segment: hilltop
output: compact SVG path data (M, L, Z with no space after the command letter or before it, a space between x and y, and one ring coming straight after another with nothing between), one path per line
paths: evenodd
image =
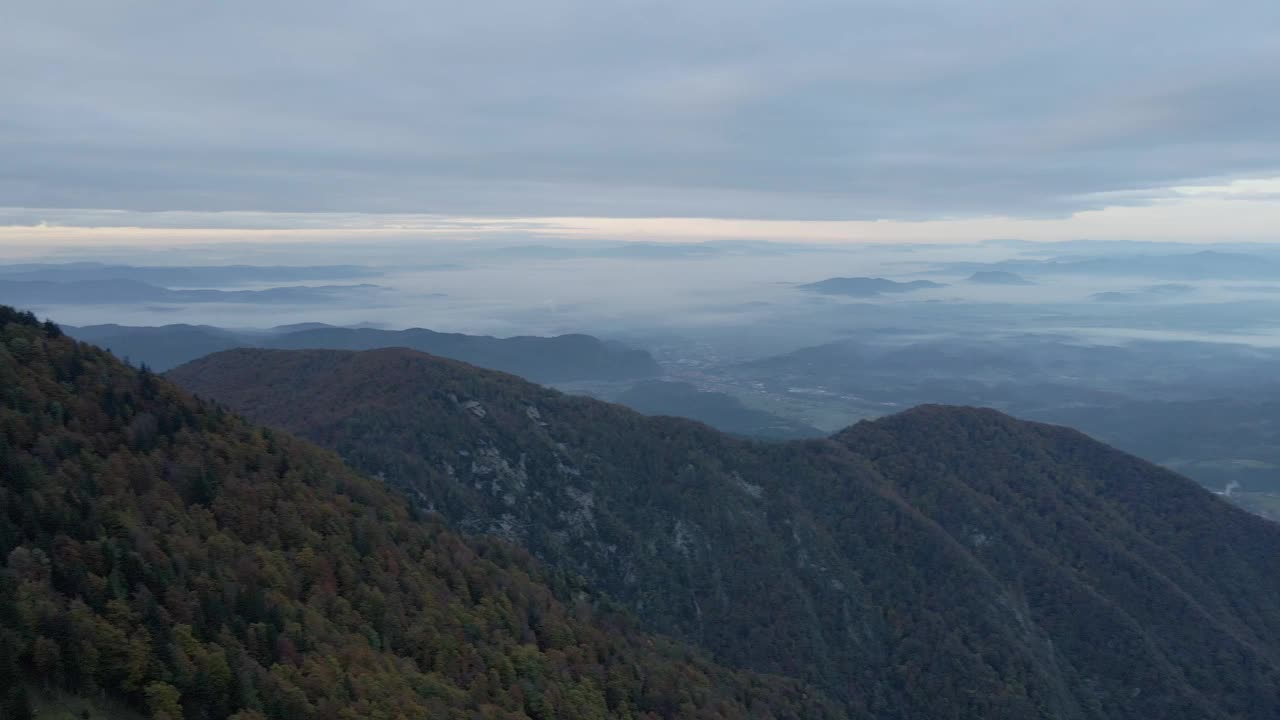
M63 336L58 326L0 306L0 559L0 716L29 717L28 685L126 704L157 719L320 720L379 717L484 718L836 718L850 715L798 682L725 669L686 645L638 632L626 618L597 605L577 579L544 568L518 548L492 539L465 539L385 485L346 468L337 457L280 431L258 427L87 344Z
M644 628L698 643L719 662L804 679L876 718L1270 718L1280 703L1280 527L1232 507L1189 480L1063 428L1020 421L993 411L934 406L855 426L829 439L770 444L734 439L693 421L645 417L619 406L561 394L503 375L405 350L356 353L240 350L215 355L172 372L175 381L266 423L297 432L336 450L355 466L385 479L458 528L519 543L553 567L575 574L636 614Z
M873 297L886 293L903 293L926 289L934 289L946 287L942 284L924 280L900 282L883 278L861 277L837 277L798 286L802 290L831 295L840 295L856 297Z

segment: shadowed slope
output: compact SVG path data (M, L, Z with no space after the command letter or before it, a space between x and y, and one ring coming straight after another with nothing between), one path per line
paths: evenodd
M1280 528L1230 507L1193 483L1064 429L1021 422L988 410L931 407L856 426L828 440L766 444L733 439L694 422L641 416L620 407L550 391L507 376L403 350L360 353L235 351L212 356L172 372L173 379L265 422L292 429L340 451L350 462L402 487L460 527L518 541L555 566L573 571L633 609L648 627L702 643L722 661L811 680L880 718L1271 718L1280 703Z
M425 520L396 492L347 468L333 455L281 432L254 426L96 348L64 338L57 327L0 306L0 585L0 717L21 717L28 708L20 693L28 681L94 698L105 692L159 718L334 719L419 717L442 718L836 718L845 714L796 682L725 670L683 645L638 633L617 617L592 611L585 589L541 567L518 548L491 540L467 541L434 520Z

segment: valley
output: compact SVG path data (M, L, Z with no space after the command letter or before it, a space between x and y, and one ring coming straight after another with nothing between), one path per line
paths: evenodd
M0 720L1280 720L1280 2L1074 3L778 0L679 2L116 2L7 2L0 16L0 684Z

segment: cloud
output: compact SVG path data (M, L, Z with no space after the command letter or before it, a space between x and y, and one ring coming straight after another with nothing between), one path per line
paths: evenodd
M9 206L217 211L432 213L454 215L881 219L921 219L972 216L1047 217L1096 208L1127 193L1130 203L1164 196L1164 188L1280 172L1280 47L1273 39L1280 8L1273 0L1049 3L1023 2L773 0L470 2L226 1L193 5L49 0L9 9L0 34L0 195Z
M1085 240L1198 243L1275 243L1280 222L1280 178L1259 178L1214 185L1172 187L1158 194L1148 192L1103 194L1098 209L1082 209L1060 217L1024 217L993 215L911 220L848 220L679 217L525 216L457 216L403 213L141 211L65 209L0 208L0 257L49 257L68 253L81 257L178 247L221 255L253 252L255 248L286 248L292 244L307 244L309 253L345 246L357 254L375 249L395 254L417 247L443 249L452 244L511 245L531 243L760 241L815 245L878 244L968 244L1003 238L1037 242Z

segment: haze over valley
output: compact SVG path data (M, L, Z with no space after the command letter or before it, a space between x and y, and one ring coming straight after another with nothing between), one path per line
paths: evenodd
M169 4L46 0L5 7L0 33L0 720L1278 720L1280 709L1280 96L1280 7L1274 0L1055 3L855 0L442 2L295 0Z
M491 244L422 241L372 248L370 265L322 264L307 266L142 265L118 263L16 263L0 268L0 299L68 320L68 331L160 372L218 350L244 346L351 349L409 346L550 383L566 391L630 404L644 412L693 417L730 432L766 438L821 436L854 423L930 402L995 407L1022 417L1071 425L1183 473L1264 513L1280 504L1280 456L1271 448L1277 431L1268 409L1280 400L1273 371L1280 347L1280 245L1201 246L1162 243L1110 243L848 246L772 242ZM244 257L277 260L285 247L261 247ZM507 341L447 337L438 333L520 337ZM1152 416L1181 429L1152 431ZM531 336L566 337L540 346ZM1218 432L1226 412L1231 430Z

